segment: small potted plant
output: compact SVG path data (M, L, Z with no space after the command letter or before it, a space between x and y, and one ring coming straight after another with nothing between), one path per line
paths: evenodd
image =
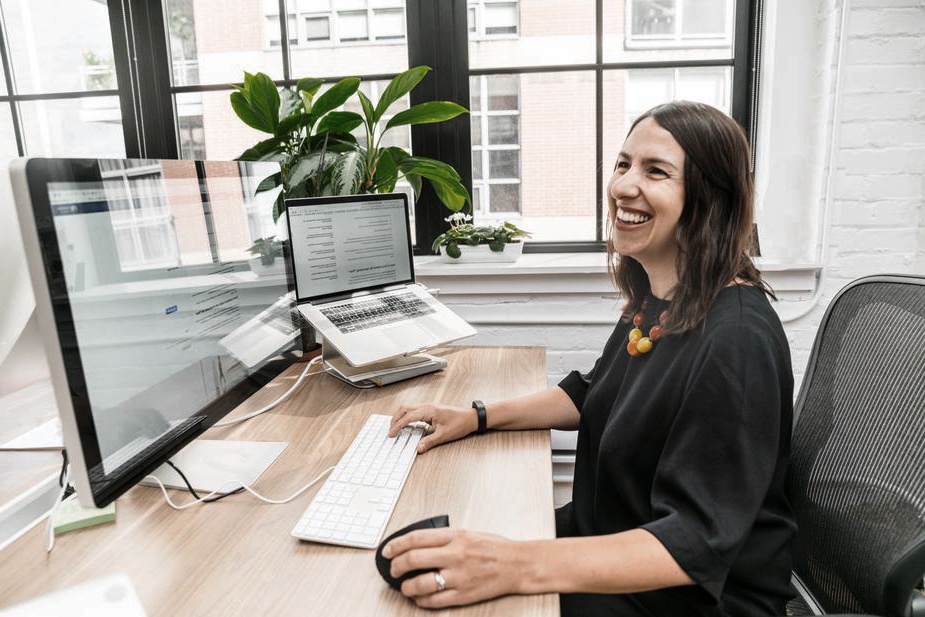
M247 251L255 256L248 260L251 270L260 275L270 274L279 272L281 263L277 264L277 258L283 257L283 241L276 239L274 235L269 237L257 239Z
M522 252L523 246L522 239L530 237L530 233L519 228L512 223L505 221L496 225L476 226L471 223L473 217L462 212L458 212L444 219L452 225L449 230L436 238L432 247L433 251L442 254L445 262L453 263L492 262L515 262Z

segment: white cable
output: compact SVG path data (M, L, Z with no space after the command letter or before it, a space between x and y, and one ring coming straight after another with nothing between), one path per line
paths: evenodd
M65 469L61 490L48 516L46 524L46 552L51 552L55 543L54 522L57 511L63 499L69 483L70 465L68 464Z
M232 490L239 488L243 488L261 501L275 505L288 503L302 494L334 469L333 465L323 471L306 485L300 489L294 494L284 499L273 499L262 496L250 487L237 480L229 480L222 484L219 488L213 491L204 497L194 499L193 501L180 505L175 504L170 498L164 485L158 477L151 475L147 476L144 480L152 480L159 486L167 502L173 509L182 510L205 502L212 497L223 493L222 489L226 486L233 486Z
M324 372L322 371L317 371L313 373L309 373L309 369L315 364L317 364L322 358L321 354L307 363L305 368L292 386L288 390L275 400L269 404L258 410L237 418L221 421L214 424L209 428L217 428L231 425L245 421L269 411L289 397L300 385L304 379L308 376Z

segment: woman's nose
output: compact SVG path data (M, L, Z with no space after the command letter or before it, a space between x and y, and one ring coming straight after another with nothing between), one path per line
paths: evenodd
M638 179L632 168L622 173L614 175L610 185L610 194L615 200L628 199L637 196L639 190Z

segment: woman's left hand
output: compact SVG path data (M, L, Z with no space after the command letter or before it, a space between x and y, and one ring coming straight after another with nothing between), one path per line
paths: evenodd
M433 570L407 580L401 585L401 593L410 598L420 607L435 608L469 604L517 592L519 570L516 566L517 542L496 535L451 528L441 528L414 531L399 537L389 543L382 554L391 560L391 571L393 576L399 577L410 571L422 569ZM441 576L445 588L440 590Z

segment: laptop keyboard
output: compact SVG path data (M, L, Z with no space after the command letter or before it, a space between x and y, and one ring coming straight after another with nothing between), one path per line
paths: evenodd
M330 320L342 333L349 333L395 322L435 312L433 308L411 292L404 293L355 301L351 303L328 308L321 309L322 314Z

